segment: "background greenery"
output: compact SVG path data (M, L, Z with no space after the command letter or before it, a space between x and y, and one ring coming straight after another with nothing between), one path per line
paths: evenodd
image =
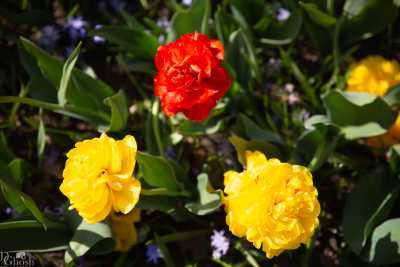
M0 251L17 250L33 251L43 266L63 266L65 260L71 266L147 266L145 251L148 244L157 244L163 255L160 266L387 266L400 263L400 215L398 195L399 190L400 146L396 144L386 151L374 150L364 144L362 138L384 133L395 121L399 102L398 87L382 98L364 94L350 96L343 91L351 62L369 55L379 54L391 59L400 59L399 0L309 0L299 1L227 0L221 1L199 0L187 5L174 0L108 1L18 0L3 0L0 4L0 180L2 212L0 216ZM208 193L207 184L221 190L224 171L230 169L241 170L244 150L262 150L267 156L307 166L312 170L322 208L319 230L310 244L270 260L245 241L229 235L218 191ZM87 226L74 211L67 211L66 199L58 191L66 152L79 140L96 136L105 130L116 139L132 133L138 141L139 149L137 175L144 187L139 203L143 219L137 224L139 243L126 253L113 252L114 242L108 221ZM193 31L203 32L222 41L225 48L225 66L234 81L232 87L203 124L192 123L181 116L169 119L162 114L153 93L152 80L155 74L153 59L158 46ZM213 229L225 229L232 243L228 254L218 261L212 259L209 239ZM276 17L281 7L290 12L289 18L281 21ZM71 20L79 18L85 22L79 27L71 26Z

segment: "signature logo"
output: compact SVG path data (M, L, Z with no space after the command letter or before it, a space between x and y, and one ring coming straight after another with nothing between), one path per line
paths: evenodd
M35 260L34 256L27 252L20 251L22 252L0 252L0 267L34 267L35 265Z

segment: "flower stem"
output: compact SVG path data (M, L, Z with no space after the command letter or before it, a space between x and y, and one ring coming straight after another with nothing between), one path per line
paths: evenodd
M153 130L155 137L158 149L159 151L159 153L162 157L164 154L164 150L161 137L158 119L158 117L160 105L159 101L156 98L153 103L151 112L152 114L152 124Z
M251 255L251 253L244 248L240 241L239 241L235 243L235 249L239 251L246 259L249 264L253 267L260 267L258 263L255 258Z

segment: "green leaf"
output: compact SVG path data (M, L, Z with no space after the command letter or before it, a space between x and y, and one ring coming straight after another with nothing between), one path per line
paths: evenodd
M46 133L44 124L41 116L40 115L38 131L37 136L37 156L39 160L39 165L41 165L45 149L46 141Z
M120 90L120 91L112 96L105 99L104 103L111 108L111 121L109 126L107 130L110 131L119 131L124 129L126 125L128 118L129 114L128 112L128 108L125 96L122 90Z
M31 79L28 85L28 91L30 96L36 99L48 102L57 103L57 91L56 87L51 84L44 76L41 71L36 61L36 58L27 51L22 44L22 42L18 43L18 48L21 62L24 68L28 73Z
M10 162L13 158L14 160L15 156L13 152L8 146L6 136L5 136L3 131L0 131L0 160L4 161L5 162Z
M400 84L398 84L392 87L387 91L383 97L383 98L390 106L397 105L397 106L400 105Z
M143 152L139 152L137 156L137 160L139 165L140 170L143 174L144 181L150 185L154 187L166 188L172 192L179 192L180 186L177 181L173 168L163 157L151 155Z
M113 234L110 225L106 222L101 222L94 224L88 224L83 219L77 228L71 240L65 253L65 262L68 263L72 262L72 260L85 254L90 251L90 253L97 254L103 254L108 253L114 250L116 244L113 238ZM96 248L101 248L100 250L96 250Z
M216 133L221 129L223 122L221 119L217 118L212 118L205 121L206 122L199 123L187 120L183 121L179 126L177 130L179 133L185 136L195 136L209 134L214 134Z
M44 229L47 229L47 227L44 216L39 209L36 204L31 197L20 191L4 181L4 180L0 179L0 188L2 192L4 197L10 205L18 211L22 212L26 209L30 211L31 214L35 217L37 221L41 223Z
M230 14L223 8L219 5L216 12L214 16L216 32L219 40L223 43L226 48L227 46L229 37L231 33L237 30L237 24Z
M67 102L74 106L97 111L106 111L106 107L103 103L103 99L112 95L114 91L108 85L101 81L93 78L80 70L74 69L71 75L71 80L74 82L70 84L66 93ZM63 64L57 59L53 57L43 50L27 39L21 37L21 43L23 48L36 59L38 65L44 77L56 88L59 84L62 77L62 72Z
M387 265L396 263L400 261L400 218L395 218L386 221L374 229L371 239L371 246L369 252L367 256L367 260L372 263L378 265Z
M139 58L152 60L156 53L158 47L158 43L157 38L144 30L138 29L133 29L127 26L104 26L93 33L106 38L106 40L120 46L120 48L131 53L136 57Z
M119 59L123 64L125 64L128 70L134 72L150 74L150 75L155 76L157 72L153 63L153 62L146 61L142 61L136 60L126 57L120 56Z
M233 136L229 138L229 140L234 146L236 150L238 157L239 162L243 165L245 166L246 165L246 161L245 152L248 151L259 151L263 153L268 157L266 158L280 158L281 154L278 148L275 146L267 142L258 140L252 140L248 141L241 138L237 136L233 135Z
M352 191L346 200L343 215L343 232L345 240L354 252L360 254L366 243L367 239L375 226L382 222L389 213L393 205L398 193L398 188L395 186L399 183L391 178L383 169L379 168L374 172L368 175L362 174L360 180L353 192Z
M314 123L310 130L308 130L300 136L292 155L293 161L300 164L304 165L308 165L311 171L315 171L319 169L327 160L334 150L338 142L340 136L337 128L333 126L324 124L322 121L318 123ZM312 116L309 120L314 118ZM307 125L307 120L305 124Z
M238 120L242 125L248 138L253 139L270 142L279 144L283 144L282 138L269 130L263 129L260 127L246 116L242 114L240 114L238 118Z
M208 186L209 182L208 175L204 173L197 176L197 186L199 197L199 202L187 203L185 206L189 211L197 215L205 215L213 212L217 210L221 205L221 193L219 190L212 192L208 192Z
M230 34L227 49L226 55L227 60L232 67L235 71L237 81L245 88L247 87L250 80L254 78L255 79L260 80L261 76L257 61L255 49L251 42L247 36L241 29L235 31Z
M375 95L364 93L346 93L339 91L331 91L323 96L323 101L327 110L329 121L340 128L347 139L354 139L379 135L385 133L394 123L397 115L385 101Z
M171 24L172 30L170 36L167 38L171 41L175 39L184 34L195 32L200 32L208 35L208 26L210 14L210 0L195 0L192 5L190 9L186 10L181 10L174 14L171 20Z
M229 1L237 10L241 11L240 12L250 24L254 24L258 22L261 18L263 14L265 6L265 4L263 0L249 0L245 1L239 0L231 0Z
M18 186L20 189L26 177L30 167L28 162L23 159L19 158L14 158L8 165L8 166L11 172L12 176L16 182Z
M388 154L389 162L391 168L394 173L399 173L400 169L400 144L396 144L392 146L391 146Z
M299 4L306 12L307 14L310 18L312 20L317 24L323 27L330 27L335 24L336 24L336 18L320 10L316 4L312 3L305 3L300 1Z
M72 72L77 61L81 46L80 42L77 46L66 61L63 67L61 80L60 83L57 96L58 100L58 102L61 106L65 106L67 102L67 96L66 98L67 89L71 76Z
M369 38L375 34L380 32L394 22L398 14L398 8L394 5L393 0L347 0L343 9L343 14L345 19L341 28L340 40L343 45L351 43L361 39Z
M0 222L0 236L2 237L0 240L0 251L16 251L39 252L57 251L66 249L73 233L63 224L56 222L47 221L47 230L43 229L43 225L38 222L33 220L19 220L17 221Z
M284 22L273 21L265 32L260 39L260 42L265 44L272 45L283 45L291 43L295 39L299 33L302 27L303 19L301 9L296 6L290 9L291 14L288 20Z

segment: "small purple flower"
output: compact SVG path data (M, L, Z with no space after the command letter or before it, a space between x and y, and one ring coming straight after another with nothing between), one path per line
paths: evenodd
M157 264L160 258L162 257L161 252L161 251L157 245L153 244L149 245L148 244L146 252L147 262L154 264Z
M270 57L267 63L267 68L266 73L267 71L267 76L270 76L275 73L280 71L281 67L282 64L280 59L278 58L276 58Z
M279 22L283 22L287 20L288 20L291 15L290 11L284 8L279 8L276 13L276 18Z
M291 106L299 103L300 102L300 98L298 93L296 92L292 92L294 93L290 93L287 98L288 104Z
M105 38L101 36L95 35L93 37L93 42L97 44L100 44L105 42ZM101 29L104 26L100 24L96 24L98 25L95 25L95 30Z
M175 160L176 158L176 153L174 149L172 148L174 147L168 147L165 152L165 156L164 154L165 158L167 158L169 160Z
M298 113L298 119L303 122L305 122L310 116L311 115L307 110L303 109Z
M284 86L284 90L288 93L293 93L295 88L295 86L291 83L286 83Z
M86 33L86 28L88 24L81 16L77 16L79 17L71 17L69 18L64 26L64 28L67 32L68 33L70 38L73 43L78 40L86 37L87 31Z
M171 22L169 18L169 10L165 9L166 10L162 10L161 15L157 21L156 22L157 26L158 26L162 28L167 32L171 31Z
M14 208L6 207L8 208L4 208L3 211L6 216L10 218L16 218L20 217L20 213L18 213Z
M65 49L64 55L63 55L66 60L69 56L70 56L73 51L75 47L74 45L69 45L71 46L67 46Z
M211 237L211 246L213 250L212 255L213 259L219 259L223 256L226 255L229 249L230 243L229 239L225 236L225 231L223 230L219 231L215 230L213 230L213 234Z
M49 49L53 49L55 45L55 44L60 38L60 33L58 29L55 26L51 25L46 25L48 26L44 26L40 31L40 37L38 40L39 45L45 48Z
M283 88L286 93L288 93L287 100L288 104L291 106L296 104L300 102L300 98L299 94L295 91L295 86L291 83L286 83Z
M182 4L186 6L191 6L192 4L192 0L182 0Z

